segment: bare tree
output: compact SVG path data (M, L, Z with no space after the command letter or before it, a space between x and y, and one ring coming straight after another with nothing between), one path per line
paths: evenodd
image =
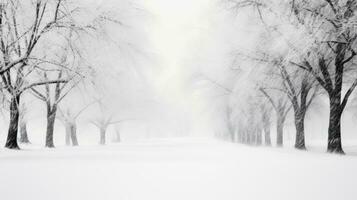
M260 111L262 116L262 120L263 130L265 135L264 136L264 142L266 146L271 146L271 110L272 112L271 106L270 106L265 103L261 103L260 107Z
M102 99L98 99L97 102L99 107L100 113L101 114L97 115L97 118L90 120L90 123L97 127L99 130L100 135L99 140L99 144L101 145L105 145L106 143L106 135L107 129L110 125L117 124L121 123L125 121L131 120L132 119L113 120L114 117L108 109L106 105L104 104Z
M78 71L78 68L73 62L69 63L69 58L67 50L65 49L60 62L61 67L50 70L47 70L43 68L39 68L39 74L43 76L44 82L49 81L49 75L56 77L56 79L60 80L64 78L69 81L63 82L58 82L54 84L44 84L44 92L39 89L31 88L32 94L46 104L47 116L47 121L46 138L45 145L50 148L54 147L53 135L55 122L59 103L69 94L71 90L79 84L83 77Z
M0 3L0 50L1 56L0 69L1 85L10 97L11 101L10 106L10 123L8 131L8 135L5 147L12 149L19 149L17 141L17 137L19 117L19 106L21 94L30 89L43 85L66 83L68 80L59 78L52 80L39 81L30 77L37 67L39 63L39 57L36 51L36 47L40 46L46 35L53 34L59 34L59 29L74 28L68 24L72 24L72 19L71 14L75 11L67 9L66 2L62 0L50 1L45 1L27 2L12 0Z
M92 124L96 126L99 130L100 134L100 139L99 144L101 145L105 145L106 143L106 133L107 129L110 125L120 123L127 120L121 120L117 121L113 120L113 117L111 116L107 116L105 117L98 118L96 119L91 121Z
M80 61L76 57L76 52L71 44L65 44L64 49L60 48L58 62L54 61L50 63L57 63L53 67L49 69L44 67L38 67L38 71L39 75L43 77L44 81L48 81L50 74L58 79L64 79L69 80L63 83L59 82L51 85L49 84L45 84L43 92L39 89L31 88L31 91L34 96L43 101L46 105L47 115L47 119L46 140L45 145L50 148L54 147L53 135L54 133L54 127L59 103L86 77L83 75L84 71ZM72 32L71 30L68 39L71 39ZM46 64L47 67L50 64ZM73 129L74 127L70 127Z
M59 117L63 123L65 127L65 142L67 146L71 145L72 143L72 146L77 146L79 145L77 137L77 127L76 120L79 115L76 115L72 113L70 109L68 109L65 111L59 108L59 111L60 117Z
M227 122L228 133L232 142L236 142L240 140L241 139L237 138L237 132L234 127L232 120L232 113L233 111L230 105L227 105L226 110L226 124Z
M319 88L315 83L311 76L305 72L295 71L293 73L289 73L284 65L280 65L280 69L281 75L283 79L283 88L291 102L294 112L294 116L296 131L295 144L295 148L300 149L306 149L305 140L305 119L306 113L312 102L316 96Z
M277 98L273 98L266 90L268 90L264 88L260 88L261 93L264 95L271 104L276 115L276 125L277 131L276 129L277 135L277 146L279 147L283 146L283 145L284 125L288 114L292 107L288 99L283 96L278 96Z
M86 110L92 105L97 102L93 102L89 104L88 104L82 108L82 109L77 112L73 112L73 108L71 108L63 109L59 108L59 119L61 120L65 127L66 132L65 137L65 142L67 146L71 145L72 143L72 146L77 146L79 145L77 137L77 120L82 113Z
M355 61L356 57L356 47L357 33L355 23L357 17L355 11L357 8L357 2L353 0L337 1L322 0L317 2L313 1L297 0L282 1L240 0L230 0L234 8L251 7L257 11L257 16L265 27L273 32L283 41L288 50L285 55L286 64L294 65L308 72L318 82L328 95L330 103L330 109L327 152L343 153L341 138L341 117L351 95L357 85ZM291 30L296 30L295 34L291 34ZM348 84L350 84L346 90L343 87Z
M295 148L300 149L306 149L305 142L305 119L306 113L312 102L316 96L319 88L318 84L316 82L310 74L305 71L296 68L288 69L286 63L283 59L276 59L273 55L269 55L267 60L266 58L258 60L260 61L265 60L263 61L273 67L270 71L274 71L274 76L275 77L270 77L278 80L278 84L275 84L272 89L279 91L284 95L286 95L287 99L290 100L294 113L294 118L296 131L295 144ZM265 96L269 95L266 92L262 91ZM268 74L272 76L272 72Z
M320 35L316 42L310 45L319 51L315 52L309 50L310 54L305 54L305 59L301 62L296 62L292 60L291 63L309 72L319 83L329 96L330 104L330 111L328 135L328 152L343 153L341 138L341 117L351 95L357 85L357 78L353 77L350 81L353 83L349 87L344 95L342 95L344 79L349 78L348 74L351 74L355 69L354 61L356 56L356 48L357 34L355 25L352 24L356 19L355 11L357 8L357 2L352 0L343 1L326 1L317 5L311 3L296 1L293 5L294 13L301 25L312 31L317 31ZM315 20L322 26L318 29L305 23L306 19Z

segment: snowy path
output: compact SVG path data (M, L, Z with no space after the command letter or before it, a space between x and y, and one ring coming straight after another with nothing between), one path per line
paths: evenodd
M0 150L0 200L90 200L94 199L101 200L113 199L120 200L220 200L279 199L283 200L292 199L330 200L343 199L357 199L357 157L346 156L342 157L330 155L277 150L273 149L253 148L213 141L199 140L188 141L184 140L158 140L149 142L135 143L128 143L103 147L60 148L55 150L26 150L19 152Z

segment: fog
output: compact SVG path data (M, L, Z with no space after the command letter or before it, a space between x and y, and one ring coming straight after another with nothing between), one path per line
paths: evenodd
M239 94L250 92L251 74L260 69L236 55L244 52L250 52L259 41L262 24L248 8L233 13L224 2L215 0L177 1L154 0L150 1L125 1L104 0L100 1L81 1L81 6L85 7L88 16L101 10L118 18L120 25L106 25L99 35L85 38L85 62L94 69L95 75L84 83L73 89L60 106L64 108L76 106L77 110L100 98L105 108L102 114L98 105L91 105L78 119L81 140L94 142L98 136L97 131L89 122L101 114L112 116L114 121L125 119L131 120L109 127L109 134L113 134L114 130L120 126L123 138L132 139L142 139L156 137L211 137L227 133L225 106L240 98ZM308 114L306 137L312 140L325 140L328 123L328 103L325 99L322 104ZM46 124L45 106L29 94L25 94L31 105L28 116L31 135L38 144L42 142ZM344 115L343 126L344 138L355 139L353 112L348 112ZM55 131L56 143L63 144L63 123L56 122ZM294 133L293 117L289 117L286 129L287 137L291 139ZM8 123L8 113L3 111L3 127ZM238 95L228 95L227 89L237 91ZM85 22L91 19L80 18Z
M0 128L0 199L25 200L98 200L152 200L238 200L283 200L356 199L357 193L355 189L357 144L356 126L357 114L357 1L350 0L165 0L0 0Z
M157 137L211 137L222 131L222 121L219 110L222 103L227 98L219 96L223 91L202 80L202 76L213 76L223 81L231 71L223 65L230 65L231 52L234 44L227 37L232 37L234 33L227 31L232 21L224 13L223 7L217 1L178 1L174 2L162 1L136 1L132 2L104 0L106 1L80 2L89 14L102 10L113 13L121 21L122 25L108 25L99 36L91 36L85 39L85 48L83 52L87 63L95 70L95 75L84 83L73 89L60 105L64 109L69 107L79 111L83 107L99 99L104 102L104 113L100 113L99 105L93 104L78 119L79 136L84 143L95 144L98 137L97 130L89 122L102 114L113 116L113 120L130 119L129 121L111 126L108 130L108 135L113 134L115 128L120 126L123 138L132 139L141 139ZM31 107L28 112L29 126L30 133L35 143L42 143L46 125L45 105L29 94L24 98L29 99ZM64 125L58 120L55 127L55 140L60 146L64 141ZM6 111L3 115L4 120L8 121L8 115ZM85 22L91 20L82 18Z

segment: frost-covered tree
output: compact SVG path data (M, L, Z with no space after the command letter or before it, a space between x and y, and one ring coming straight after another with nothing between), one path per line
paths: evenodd
M276 95L275 93L274 97L271 93L268 92L266 88L260 88L259 90L267 99L269 101L275 112L276 118L276 128L277 140L276 142L278 147L279 147L283 146L284 136L284 128L287 117L288 114L291 109L291 105L287 97L280 95Z
M292 72L288 72L285 65L281 65L280 67L281 76L283 80L283 87L286 94L291 102L293 108L294 114L294 119L296 131L295 142L295 148L300 149L306 149L305 142L305 121L306 113L313 101L317 94L319 87L311 77L310 74L296 70Z
M76 109L69 107L68 107L64 109L59 108L59 115L58 117L61 121L65 127L65 132L66 130L65 137L65 142L67 146L71 145L72 143L72 146L77 146L79 145L77 135L77 120L80 116L85 111L91 106L96 102L94 102L89 104L88 104L78 111L73 111Z
M280 92L282 96L283 95L289 100L294 112L294 119L296 132L295 139L295 148L300 149L306 149L305 142L305 117L308 110L313 101L318 93L319 86L312 76L307 72L303 70L295 68L288 64L282 59L277 59L272 55L266 56L265 60L263 61L271 67L270 72L268 75L267 79L275 80L272 90L273 89ZM260 90L268 99L271 103L271 95L268 94L266 90ZM264 85L268 82L272 82L271 81L264 81Z
M53 87L52 89L50 84L46 84L44 87L45 92L43 93L38 90L34 89L32 90L34 95L41 100L46 104L46 116L47 122L46 137L45 146L50 148L54 147L54 142L53 138L55 121L57 113L59 103L62 101L75 85L78 82L71 83L71 81L69 81L65 83L58 83L54 84L54 89ZM59 79L63 77L64 72L61 70L57 71L57 75ZM48 80L48 72L44 72L43 76L44 80Z
M300 53L304 55L304 61L297 61L291 58L291 63L309 72L319 83L329 96L330 106L330 111L328 135L328 145L327 150L330 152L343 153L341 138L341 117L351 95L357 85L356 70L354 62L356 57L357 39L357 29L356 25L357 18L356 14L357 2L353 0L339 1L330 1L326 0L318 2L292 1L292 8L296 17L296 23L305 28L309 37L312 41L307 50ZM351 83L343 95L344 88L350 81Z
M78 53L73 45L71 36L72 34L70 33L68 38L65 38L70 41L63 41L64 44L57 44L60 48L53 50L58 55L43 64L39 64L37 72L41 79L45 81L55 78L56 79L64 79L68 81L61 83L49 84L45 84L43 87L45 88L30 88L33 95L46 104L46 116L47 122L46 137L45 146L50 148L54 147L54 142L53 138L55 122L59 104L86 76L88 70L77 57L79 57ZM49 57L52 55L47 55L45 56Z
M264 134L264 144L267 146L271 146L271 127L272 121L271 123L272 113L271 115L272 110L271 106L266 103L267 102L262 102L260 105L260 110L262 119L262 123Z
M107 130L109 126L115 124L119 124L125 121L131 120L129 119L116 120L115 121L114 116L108 107L108 106L105 105L103 100L102 99L98 99L97 102L99 109L99 114L96 115L96 118L90 120L90 123L97 127L99 130L99 143L100 145L104 145L106 144L106 140Z
M10 122L8 131L8 135L5 146L6 148L15 149L19 149L17 141L18 124L20 115L19 110L20 97L22 93L32 88L42 85L67 82L65 80L59 79L43 81L35 80L29 78L36 67L38 62L36 52L39 45L43 42L43 38L51 34L56 34L58 30L68 28L67 24L70 19L70 11L64 8L65 1L60 0L56 1L26 1L8 0L0 2L0 51L1 55L0 70L1 84L10 100Z
M41 86L45 86L46 90L54 85L56 93L60 90L62 86L70 82L64 71L68 71L67 66L53 60L59 52L52 47L59 45L57 41L85 40L84 34L91 35L93 32L105 35L105 30L104 22L110 22L113 24L121 24L108 12L103 12L98 8L94 14L81 6L80 2L69 0L56 0L52 1L46 0L26 1L10 0L0 2L0 75L0 82L1 86L11 102L9 106L10 114L10 122L6 144L6 148L19 149L17 138L19 119L19 105L22 94L27 91L33 91ZM55 118L54 115L56 108L53 107L59 99L52 101L50 106L48 106L48 115L49 119L46 146L52 147L53 143L51 137L52 122ZM71 37L68 37L68 33L71 33ZM84 47L83 42L81 47Z
M357 3L353 0L334 1L326 0L309 1L301 0L278 1L264 0L231 0L233 7L240 9L244 7L250 7L254 9L264 28L272 32L276 37L280 38L275 47L285 52L284 58L286 67L293 65L309 73L327 94L330 102L330 109L327 152L343 153L341 138L341 117L351 95L357 85L356 70L354 63L356 56L356 14ZM343 88L347 85L347 89Z

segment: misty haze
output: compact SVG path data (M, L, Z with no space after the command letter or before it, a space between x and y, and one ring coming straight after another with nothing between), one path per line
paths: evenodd
M321 200L353 200L357 199L357 60L357 0L351 0L0 0L0 200Z

